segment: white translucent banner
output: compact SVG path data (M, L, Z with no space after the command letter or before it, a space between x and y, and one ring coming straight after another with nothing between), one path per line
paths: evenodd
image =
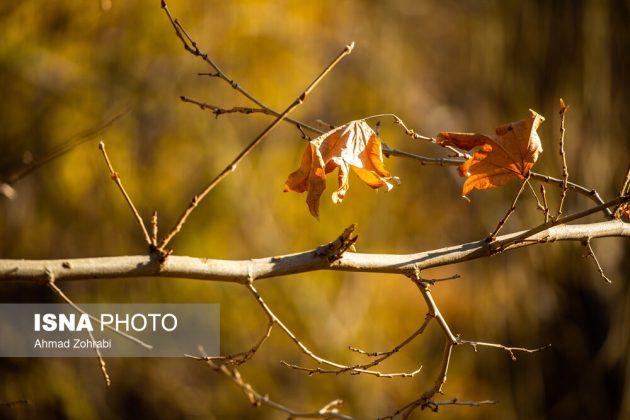
M219 304L78 304L80 311L67 304L0 304L0 357L94 357L97 348L104 357L181 357L186 354L199 355L203 352L211 357L219 355L220 316Z

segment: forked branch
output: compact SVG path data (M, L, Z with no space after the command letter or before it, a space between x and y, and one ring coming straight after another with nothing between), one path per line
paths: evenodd
M214 189L220 182L236 169L238 165L267 135L297 107L303 103L306 98L317 85L345 56L351 53L355 43L349 43L335 58L283 112L277 115L274 121L268 126L247 146L234 158L232 162L211 181L199 194L194 196L190 203L173 227L157 245L157 250L162 256L168 252L166 248L175 235L179 232L189 216L210 191ZM249 98L263 108L268 108L254 98L231 79L227 77L208 55L200 51L196 44L177 20L172 18L165 1L162 1L162 7L165 11L177 35L182 42L186 50L206 61L216 72L216 76L225 80L241 93Z
M222 374L228 378L243 391L248 398L250 403L256 407L264 405L283 413L287 414L289 419L308 418L336 419L351 420L354 418L339 413L338 407L344 402L338 399L332 401L317 411L307 412L303 412L297 411L285 405L272 400L267 394L263 395L258 392L247 382L243 378L239 370L233 365L229 365L205 356L200 357L188 356L188 357L206 362L208 366L216 372Z

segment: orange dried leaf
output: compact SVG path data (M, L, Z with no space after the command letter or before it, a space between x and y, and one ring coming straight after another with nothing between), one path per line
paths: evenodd
M536 131L540 124L544 121L544 117L531 110L528 118L498 127L495 135L491 136L469 133L442 132L438 135L438 142L444 145L456 147L468 151L478 147L471 158L458 167L459 174L467 178L464 184L462 194L465 198L470 191L477 189L482 190L501 186L514 179L524 179L538 158L542 150L541 141Z
M319 204L321 196L326 187L325 175L338 168L338 188L332 195L333 203L341 203L349 187L348 179L350 168L367 184L374 189L384 186L390 191L393 187L393 182L399 183L398 178L391 175L384 167L381 143L376 134L364 120L350 122L334 129L309 142L301 163L300 168L289 175L284 187L285 192L292 191L300 193L308 190L306 202L312 215L319 219Z

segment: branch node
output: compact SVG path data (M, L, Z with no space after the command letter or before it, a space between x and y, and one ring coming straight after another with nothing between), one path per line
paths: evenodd
M325 258L330 264L342 258L344 253L348 251L353 252L355 251L354 245L358 239L358 235L353 234L356 228L356 223L353 223L335 240L326 245L322 245L315 250L315 256L318 257Z

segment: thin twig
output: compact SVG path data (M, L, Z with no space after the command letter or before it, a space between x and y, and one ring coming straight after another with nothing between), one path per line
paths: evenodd
M297 129L299 130L302 136L302 140L303 139L307 141L311 141L312 138L304 131L303 126L299 123L297 124L296 125Z
M604 202L601 197L595 189L589 189L580 185L571 182L567 182L568 188L574 191L591 199L598 204L603 204ZM529 173L530 179L536 180L542 182L560 187L561 189L564 184L564 180L531 171ZM613 218L613 213L607 208L602 208L602 210L608 218Z
M449 363L453 347L458 344L459 339L453 334L445 319L442 315L430 291L430 284L423 281L418 272L410 277L419 289L427 305L429 311L429 315L436 319L446 337L444 352L440 371L433 387L424 392L420 398L397 411L394 416L400 416L405 419L418 407L424 408L432 399L436 393L442 393L442 388L446 381Z
M165 253L165 248L173 238L181 229L188 217L209 192L226 177L235 170L237 166L284 118L303 102L309 94L326 75L346 56L351 53L355 43L351 43L344 48L337 56L309 85L277 118L254 139L248 146L244 148L232 162L208 184L200 194L194 196L190 204L182 214L172 229L167 234L158 245L158 250Z
M469 154L456 149L451 146L446 145L439 142L433 137L429 137L418 134L415 130L408 128L401 118L394 114L389 113L387 114L380 114L367 117L364 119L377 118L385 116L390 116L394 118L394 123L402 127L405 132L405 134L413 139L427 141L447 149L453 153L455 157L465 160L471 157ZM464 162L451 159L446 159L443 163L439 164L442 166L451 165L457 165ZM416 158L414 155L404 152L396 151L401 156ZM426 161L424 157L420 157L420 161L430 163L429 161ZM396 155L394 152L392 155Z
M203 102L184 96L180 96L180 99L184 102L196 105L203 110L209 110L217 117L224 114L237 113L245 114L247 115L255 113L259 113L271 116L277 117L281 114L270 108L235 107L229 108L224 108ZM285 117L285 121L294 125L299 130L307 129L318 134L323 134L324 131L289 117Z
M376 357L376 359L369 363L355 366L362 369L367 369L377 365L398 352L412 341L418 336L422 334L430 322L434 318L431 314L427 314L421 326L413 333L402 342L389 351L381 352L368 352L349 345L349 350L369 357ZM411 377L419 372L423 368L421 367L415 371L403 376Z
M359 365L353 366L346 366L342 368L336 368L332 369L326 368L311 368L289 363L285 361L281 361L281 364L292 369L305 372L309 375L320 374L330 374L337 375L345 372L349 372L352 374L366 374L382 378L412 378L422 371L422 365L414 371L410 372L383 373L378 371L363 369Z
M394 123L401 126L405 132L405 134L409 136L413 139L416 139L428 141L432 143L436 143L437 142L435 138L424 136L417 133L412 129L409 129L404 123L400 117L395 114L391 113L385 113L381 114L371 115L362 119L365 120L386 117L391 117L394 119Z
M495 240L498 233L503 227L512 213L516 210L517 202L525 187L529 180L529 176L527 176L522 183L510 207L502 219L498 223L494 231L487 237L487 241L491 242Z
M441 313L430 291L430 284L426 282L416 275L410 277L419 289L428 307L430 316L436 319L436 320L442 329L450 343L454 344L458 344L458 338L451 332L450 328Z
M546 198L544 192L544 187L545 186L541 185L541 194L543 197L543 202L541 202L536 192L531 184L532 183L528 180L526 181L527 185L529 188L536 201L537 205L537 210L539 210L544 213L543 214L545 218L545 222L549 221L548 220L548 214L549 210L546 206Z
M244 107L235 106L231 108L225 108L217 106L189 98L185 96L180 96L181 100L186 103L190 103L196 105L203 110L209 110L217 117L221 115L235 113L239 113L248 115L255 113L260 113L268 115L277 116L274 112L264 108L260 108Z
M423 399L426 401L430 401L436 393L442 394L442 389L446 381L447 377L450 360L452 354L452 350L455 344L449 339L447 339L445 344L442 362L439 374L434 386L423 394Z
M454 275L437 278L432 278L426 279L428 278L423 278L423 282L425 282L431 285L433 285L436 283L454 280L462 278L461 277L461 275L457 274L452 274Z
M568 179L569 175L564 147L565 129L565 114L568 108L565 104L564 100L560 97L560 135L559 150L560 156L562 160L562 181L563 181L560 194L560 200L557 213L556 218L558 218L562 215L563 206L568 188Z
M494 400L470 401L461 401L457 399L453 399L444 401L435 401L433 397L437 394L442 394L442 388L446 381L452 350L455 344L447 340L444 350L440 371L437 379L433 387L428 390L419 398L411 402L399 409L391 415L380 418L380 420L391 419L407 419L418 408L423 410L427 408L436 413L440 406L454 405L475 406L490 404L495 404Z
M411 408L412 410L421 405L422 409L427 408L433 412L438 412L439 407L452 405L459 406L469 406L474 407L484 405L492 405L497 403L493 400L469 401L461 401L457 399L453 399L442 401L438 401L432 400L423 402L419 399L398 410L395 414L379 418L379 420L392 420L398 418L406 418L412 413L403 413L403 410ZM404 417L400 414L405 414Z
M446 381L453 345L448 339L445 345L439 374L434 386L428 390L419 398L398 409L396 412L391 415L381 418L380 420L401 418L399 419L408 419L411 414L418 408L422 409L427 408L433 409L432 407L436 405L436 402L432 400L435 394L442 393L442 387Z
M511 360L516 361L517 359L513 352L536 353L545 350L551 347L551 344L546 345L536 348L531 349L527 348L506 346L501 344L475 341L461 340L460 338L459 343L469 345L473 347L475 352L477 352L477 347L488 347L501 349L507 352L510 356Z
M399 150L391 147L385 143L382 143L382 148L383 154L387 157L395 156L402 157L410 158L418 161L422 165L452 166L456 166L460 165L464 162L457 158L435 158L427 157Z
M203 361L211 360L217 362L225 363L230 364L239 365L243 364L251 359L270 336L272 330L275 323L272 321L270 321L264 334L251 348L246 351L231 354L224 356L204 356Z
M426 408L429 408L432 412L437 412L440 406L458 405L465 406L474 406L489 405L496 404L496 401L492 400L472 401L462 401L455 399L440 401L428 401L426 404Z
M550 216L550 212L547 200L546 193L546 189L545 191L544 185L541 184L540 187L541 194L543 202L543 210L545 218L545 223L549 222Z
M624 182L621 189L620 190L619 196L622 196L627 194L630 193L630 164L627 169L627 170Z
M133 342L149 350L153 348L152 346L133 336L119 330L107 324L103 324L99 319L86 312L72 301L56 284L56 279L53 271L46 267L47 281L46 285L52 289L59 297L73 308L76 312L87 315L91 319L103 327L119 335L124 338Z
M433 318L433 315L427 314L421 326L413 333L402 342L389 351L381 352L368 352L361 349L355 347L349 346L349 350L369 357L378 357L376 365L392 355L398 352L405 346L409 343L416 337L422 334L430 322ZM366 365L365 365L362 367L371 367Z
M177 36L182 42L185 49L195 56L199 57L212 67L214 71L213 73L204 73L207 75L220 78L249 100L265 111L264 113L278 118L281 114L263 103L246 90L238 83L227 75L209 56L208 54L200 50L195 41L189 35L178 20L173 18L167 6L166 1L162 1L161 6L164 10L170 22L174 29ZM285 118L285 120L291 123L302 127L317 133L324 134L321 130L293 119Z
M222 363L218 363L214 360L203 357L186 356L187 357L205 361L214 371L222 374L232 380L232 382L242 389L252 405L256 407L264 405L289 415L289 419L306 418L313 418L334 419L351 420L353 418L339 413L338 408L343 402L339 399L333 400L317 411L311 412L300 412L270 399L268 395L263 395L258 392L247 382L242 377L239 371L235 366Z
M210 75L221 78L236 90L250 100L262 108L268 108L248 92L232 79L228 77L208 55L199 49L196 43L188 34L178 20L173 18L165 0L162 0L161 7L165 12L177 36L181 41L186 50L195 56L199 57L213 68L216 71Z
M151 243L153 247L157 246L158 236L158 215L157 211L154 211L151 218Z
M348 347L351 351L371 357L376 357L378 358L369 363L334 369L308 368L290 364L283 362L284 365L299 370L305 371L310 374L319 373L328 373L337 374L349 371L356 374L362 373L366 373L374 375L378 377L412 377L421 371L422 366L413 372L395 373L383 373L367 369L374 367L398 352L412 341L416 337L424 332L429 323L433 319L437 319L446 333L447 337L452 337L456 340L448 328L433 299L429 291L425 280L416 282L421 291L423 296L427 302L429 308L429 312L426 316L421 326L412 334L391 350L386 352L369 352L353 347Z
M119 175L114 169L110 161L105 149L105 145L103 141L99 141L99 146L111 175L111 179L115 182L125 199L135 217L136 221L140 227L144 236L147 245L152 245L151 239L145 225L143 220L134 205L130 197L127 193L122 184L121 179Z
M341 364L328 360L318 356L299 340L295 334L277 317L263 299L260 294L250 281L246 286L266 314L270 323L277 325L300 349L306 355L315 361L329 366L336 369L334 371L329 369L310 369L280 361L283 365L298 370L306 371L310 374L317 373L337 373L348 372L358 374L367 374L377 376L386 376L390 375L397 376L412 376L408 373L384 374L380 372ZM414 376L416 374L412 372Z
M47 286L52 290L63 300L70 304L74 309L80 313L84 314L86 313L82 310L75 304L55 285L54 280L54 275L50 271ZM98 346L95 346L94 348L102 375L103 375L106 385L110 387L111 383L110 377L107 371L106 363L105 362ZM96 340L90 328L87 331L90 338L93 342Z
M586 247L587 251L585 258L592 257L594 262L595 262L597 269L602 279L608 283L608 284L612 284L612 281L605 274L601 265L598 260L596 255L595 254L591 245L591 239L589 238L582 243Z
M399 409L393 414L382 419L392 419L396 418L407 419L418 408L424 409L428 408L436 412L440 405L473 405L490 404L494 403L493 401L463 402L459 402L455 399L449 401L437 402L433 399L436 394L442 394L442 389L446 381L453 347L460 344L470 344L459 339L459 337L454 336L444 318L441 314L430 292L428 283L422 279L417 271L410 277L420 290L429 310L429 316L435 318L440 325L446 337L446 340L440 370L433 386L426 391L417 399L411 402ZM507 349L504 345L500 347Z

